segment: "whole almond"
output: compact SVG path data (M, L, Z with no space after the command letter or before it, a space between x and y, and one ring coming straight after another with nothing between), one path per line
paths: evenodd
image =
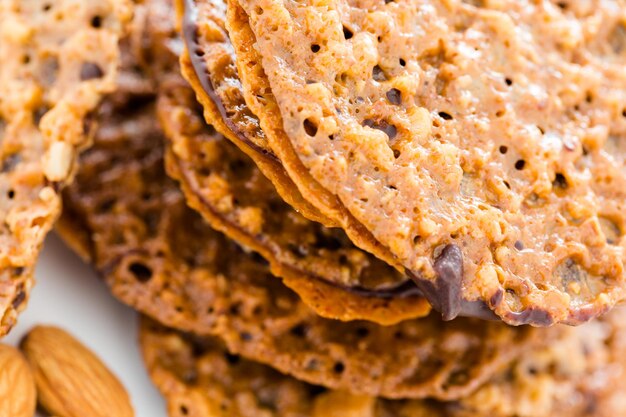
M33 370L40 406L49 413L59 417L133 417L134 413L127 392L119 381L92 352L66 332L58 328L45 326L39 326L32 329L22 342L21 347Z
M23 355L16 349L10 346L4 345L0 345L0 417L33 417L35 412L36 402L36 392L34 379L30 368Z

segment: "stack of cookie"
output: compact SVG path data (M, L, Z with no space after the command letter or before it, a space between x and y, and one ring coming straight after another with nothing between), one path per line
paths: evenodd
M114 86L89 84L104 78L104 71L85 82L99 94L76 114L85 138L82 119L106 96L89 118L94 124L93 146L80 157L74 183L63 191L63 214L56 227L67 243L99 272L115 296L143 314L140 338L147 369L167 401L171 416L458 417L612 416L626 414L626 311L613 307L625 298L626 238L626 8L621 0L564 1L366 0L353 1L203 0L141 0L132 5L111 0L97 12L86 5L75 7L90 27L85 31L116 36L110 66ZM33 132L46 138L34 148L56 162L46 128L49 110ZM73 176L69 165L57 178L42 182L63 185ZM66 139L78 150L87 141ZM44 10L44 15L61 13L56 5ZM75 89L82 83L59 77ZM47 36L56 26L38 28ZM34 19L17 6L25 21Z

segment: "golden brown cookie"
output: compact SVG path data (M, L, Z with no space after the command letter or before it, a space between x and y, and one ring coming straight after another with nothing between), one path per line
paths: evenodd
M197 88L198 100L203 103L205 120L234 143L253 160L268 179L273 183L281 197L307 218L320 222L328 227L337 225L336 221L323 214L303 197L284 169L280 161L270 147L256 117L248 108L243 97L243 90L238 79L237 71L234 60L234 52L225 30L225 2L220 0L210 4L212 6L206 9L207 24L206 29L206 39L211 40L210 48L205 51L206 73L205 85L207 89ZM195 84L201 82L196 78L188 53L182 53L180 57L182 72L188 80ZM179 20L182 16L180 3L177 8Z
M279 373L268 367L233 354L216 338L194 336L163 327L147 319L143 319L140 330L140 341L145 363L152 380L166 399L170 417L239 416L360 417L548 417L561 416L584 417L612 417L626 412L626 402L623 397L626 390L624 354L626 347L622 336L624 313L618 313L607 322L594 322L577 329L564 329L559 339L549 347L526 352L522 357L483 385L477 392L454 402L444 402L429 400L389 400L341 391L328 390L318 386L310 385Z
M160 119L171 144L168 148L166 161L169 174L180 182L189 203L205 217L213 227L270 260L273 274L279 276L322 316L344 320L355 319L366 319L385 324L393 324L403 319L424 316L430 312L429 304L417 294L419 290L410 280L375 258L355 248L339 229L329 230L316 223L307 220L292 210L278 195L271 183L245 154L221 140L206 139L217 137L212 129L203 122L201 109L195 100L193 93L177 73L178 57L181 41L173 27L171 0L151 0L136 9L136 33L132 37L132 50L142 68L157 80L161 94L159 109ZM221 91L234 82L225 82L229 70L214 71L221 74ZM234 69L234 63L224 59L215 58L224 67ZM246 109L240 94L237 109ZM222 97L238 96L221 92ZM251 119L250 114L236 120Z
M166 154L167 174L178 180L189 204L203 215L212 227L226 234L240 244L260 254L269 261L272 273L278 276L321 316L343 320L364 319L388 325L405 319L427 316L431 307L411 280L383 262L355 247L340 229L330 229L304 218L281 199L274 187L247 156L205 123L192 90L181 80L160 83L161 96L159 100L158 113L169 143Z
M482 302L508 323L547 326L557 322L576 324L601 314L624 297L623 171L622 144L626 130L626 79L622 70L626 57L622 45L625 14L618 0L581 4L553 2L491 2L433 1L384 2L379 0L290 3L262 0L248 0L229 4L229 31L236 50L247 103L259 118L266 134L271 125L289 139L271 146L275 152L279 145L296 156L309 175L334 196L408 269L432 304L448 319L467 312L468 303ZM253 43L259 59L239 61L239 48ZM301 172L282 161L292 179L302 188ZM201 36L194 39L196 56L211 43ZM259 97L259 85L269 86ZM258 100L268 103L255 109ZM239 36L247 29L252 35Z
M403 270L386 248L376 241L371 234L350 215L337 199L317 184L303 168L296 171L303 177L294 183L286 172L284 164L297 165L297 159L291 154L280 153L280 149L272 142L285 139L278 129L257 119L254 106L267 107L275 119L281 118L271 100L263 97L267 90L260 84L256 93L249 95L252 99L247 104L244 99L239 73L245 75L245 71L235 69L235 60L239 66L242 59L251 60L245 69L253 71L258 60L252 44L247 43L238 47L236 60L232 44L224 27L225 5L222 0L204 2L197 10L191 2L177 1L179 17L186 46L181 57L182 73L196 91L198 101L203 105L206 120L237 145L252 158L266 176L272 181L281 197L306 217L330 227L341 226L358 246L374 254L399 270ZM200 46L196 40L201 37L206 42ZM196 19L203 24L195 24Z
M245 251L205 224L201 216L186 206L184 197L173 181L168 179L163 168L163 135L158 126L152 102L128 109L104 106L100 117L101 127L97 134L95 147L84 153L76 183L65 191L64 233L90 260L119 299L167 325L202 334L220 336L231 350L307 381L335 388L350 388L362 393L392 397L424 397L457 398L466 394L523 351L540 342L537 332L529 328L513 328L497 322L487 323L465 319L444 323L436 317L408 320L393 326L382 326L363 321L343 322L321 318L270 273L268 265L261 256Z
M132 15L132 6L127 0L113 0L86 2L78 0L48 1L39 0L31 1L5 0L0 3L0 187L0 217L2 225L0 235L0 337L8 332L15 323L18 312L24 308L33 284L33 270L43 240L60 213L60 189L73 177L76 153L89 144L91 129L90 114L98 104L102 96L114 89L119 58L118 41L123 34Z

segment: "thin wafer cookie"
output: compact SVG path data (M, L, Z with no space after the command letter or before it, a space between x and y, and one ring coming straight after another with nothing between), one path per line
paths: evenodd
M205 118L251 157L274 184L282 197L306 217L330 227L341 226L358 246L402 270L388 250L377 241L341 204L337 199L317 184L304 169L297 169L297 159L293 155L280 152L280 148L272 143L276 140L287 140L275 126L279 122L280 116L271 98L267 99L264 95L269 89L265 90L263 85L257 86L261 91L248 95L252 98L245 103L238 73L247 74L236 69L233 47L224 28L225 5L222 0L203 2L197 9L192 1L178 1L179 19L186 46L181 57L182 73L196 92L199 101L205 109ZM237 66L243 57L258 60L252 44L246 43L237 49ZM265 123L255 117L256 106L265 107L277 123ZM284 164L290 164L300 176L299 181L293 181L285 171ZM196 41L199 37L206 41L202 45ZM228 126L223 128L224 120ZM265 168L269 163L270 169Z
M75 0L51 1L28 1L7 0L0 3L0 155L2 162L0 176L0 215L2 226L0 236L0 337L8 332L26 303L33 281L33 269L43 240L61 212L59 189L72 178L77 152L89 144L91 125L89 117L103 95L113 90L119 61L118 41L123 34L132 14L132 6L125 0L111 0L96 2L84 2Z
M276 99L290 148L313 177L341 200L351 213L413 273L417 284L447 319L466 312L467 303L482 302L509 323L547 326L557 322L580 323L604 312L624 296L621 175L620 145L624 135L625 82L622 69L625 55L620 42L624 17L615 0L589 5L519 2L472 4L465 2L346 2L285 4L262 0L240 2L248 14L242 18L234 1L229 8L231 38L236 47L250 41L233 35L250 21L260 59L251 63L263 66L265 73L249 70L250 80L241 72L248 104L253 108L254 84L267 74L271 88L262 99ZM567 41L555 42L558 27L565 31ZM274 117L265 110L255 112L261 120ZM297 170L284 166L299 186Z
M362 321L342 322L319 317L277 279L271 275L267 264L260 256L246 252L206 225L199 214L187 207L182 194L164 172L160 142L164 140L156 122L152 104L148 102L143 108L118 109L104 119L94 147L83 155L77 181L64 194L65 216L70 220L62 230L86 254L117 297L146 314L168 325L203 334L219 336L234 351L307 381L335 388L348 388L372 395L395 397L420 397L428 395L446 398L457 398L471 391L525 349L550 339L551 332L540 337L534 329L509 327L503 324L461 319L445 324L435 317L405 321L393 326L382 326Z
M158 109L160 119L168 138L166 161L168 174L179 181L189 204L201 214L215 228L269 260L272 272L278 276L318 313L326 317L345 320L365 319L384 324L394 324L404 319L426 316L431 308L412 281L381 261L355 247L340 229L333 230L306 219L296 212L279 197L273 186L248 157L233 145L215 133L214 129L204 123L193 93L185 83L170 80L162 83Z
M546 348L526 352L521 358L493 378L476 392L456 402L442 402L430 400L387 400L309 385L279 373L270 368L231 354L218 339L199 337L165 328L143 318L140 330L140 341L145 362L152 379L167 401L170 417L226 416L231 417L247 416L374 417L396 416L401 417L548 417L565 415L576 417L610 417L623 414L626 409L623 377L626 370L623 357L626 346L619 331L623 329L623 314L619 313L607 323L593 323L579 329L566 329L557 342Z
M202 115L192 93L171 64L178 61L180 42L173 28L171 2L166 0L151 0L137 10L140 23L136 25L141 34L132 36L136 41L133 50L145 71L158 80L160 95L159 116L168 138L166 158L168 173L180 182L188 201L213 227L270 260L272 272L279 276L322 316L344 320L365 319L385 324L392 324L403 319L428 315L429 307L411 281L383 263L355 248L341 231L327 229L300 216L281 200L269 181L265 180L259 169L242 153L218 138L214 131L202 121ZM263 135L246 108L234 74L233 55L227 44L228 37L216 43L214 47L211 71L215 93L231 110L227 114L232 119L226 124L239 126L237 132L264 149ZM226 122L218 114L220 125Z

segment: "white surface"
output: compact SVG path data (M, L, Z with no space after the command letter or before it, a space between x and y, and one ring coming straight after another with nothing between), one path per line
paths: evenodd
M2 342L17 345L22 336L35 324L53 324L65 329L96 353L119 378L130 394L137 417L166 417L164 402L150 381L144 368L137 341L137 315L129 308L116 301L108 292L106 286L98 278L95 273L67 248L57 236L51 236L47 240L36 271L37 284L32 292L30 302L25 312L20 315L17 325Z

